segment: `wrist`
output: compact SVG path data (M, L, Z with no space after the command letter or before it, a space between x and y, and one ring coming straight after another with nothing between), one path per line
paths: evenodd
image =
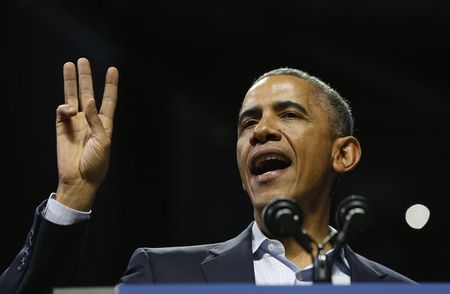
M56 201L72 209L86 212L91 210L98 188L98 186L85 182L81 182L76 184L71 184L59 183L56 193Z

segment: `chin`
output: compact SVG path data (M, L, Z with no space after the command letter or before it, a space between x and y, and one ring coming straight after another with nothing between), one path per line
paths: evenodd
M267 192L263 192L255 193L250 196L251 200L253 206L256 211L260 212L269 204L274 200L277 198L282 197L288 197L285 193L281 192L271 191L265 191Z

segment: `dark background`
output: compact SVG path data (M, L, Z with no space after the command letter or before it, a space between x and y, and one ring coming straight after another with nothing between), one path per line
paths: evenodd
M1 102L2 170L0 229L2 233L0 271L6 268L22 246L36 206L57 188L54 129L55 109L63 101L62 64L86 56L92 62L98 102L107 66L114 65L120 69L120 91L110 172L98 196L93 212L89 238L76 281L76 285L111 285L118 281L133 251L139 246L170 246L222 241L239 233L253 219L250 203L242 190L235 157L236 121L240 103L252 81L266 71L283 66L297 67L323 79L351 101L356 120L356 135L363 146L363 159L358 169L345 178L336 195L337 199L354 192L370 198L375 215L374 225L363 235L350 242L355 250L419 281L449 281L448 218L450 161L448 156L449 138L449 7L446 1L362 1L259 1L255 0L194 2L188 1L27 1L23 0L3 3L2 82ZM431 208L430 222L421 230L411 229L404 220L405 210L414 203L421 203Z

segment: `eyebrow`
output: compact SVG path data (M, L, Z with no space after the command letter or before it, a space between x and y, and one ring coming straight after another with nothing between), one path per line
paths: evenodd
M304 116L309 117L309 113L308 112L304 106L298 103L291 101L280 101L282 102L278 102L273 106L276 111L282 111L286 109L293 108L302 113Z
M309 114L305 107L298 103L292 101L286 100L288 101L282 101L274 103L273 107L277 112L285 110L290 108L294 108L302 114L307 118L309 117ZM257 106L256 106L244 111L240 114L239 113L238 121L238 125L241 125L243 119L247 117L252 117L261 116L262 112L261 108Z

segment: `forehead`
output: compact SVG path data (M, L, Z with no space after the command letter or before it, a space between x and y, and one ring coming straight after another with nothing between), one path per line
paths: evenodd
M310 106L311 103L310 98L316 90L314 86L308 81L298 77L287 75L276 75L267 77L259 81L250 88L246 95L242 104L242 110L249 108L266 105L266 104L270 105L279 101L293 101L301 104L306 107Z

